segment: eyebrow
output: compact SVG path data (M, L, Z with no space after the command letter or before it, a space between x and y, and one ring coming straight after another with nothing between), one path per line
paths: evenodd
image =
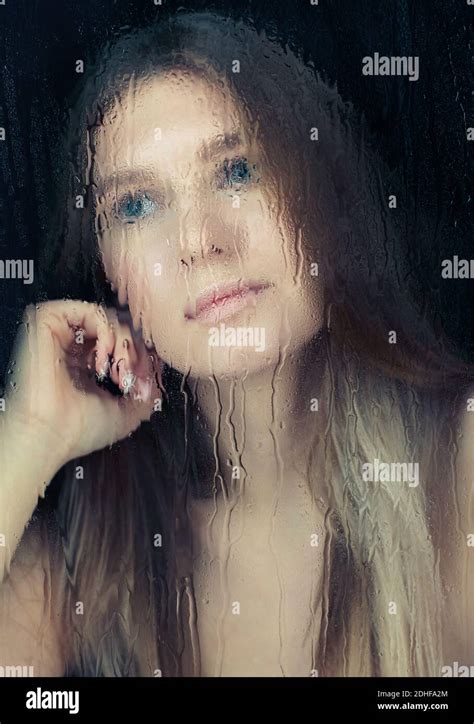
M220 154L224 150L231 150L242 145L242 141L241 136L236 132L228 134L226 133L214 136L210 141L204 141L200 146L197 153L199 157L206 161L212 160L216 156Z
M152 172L148 167L135 167L130 169L126 168L120 170L115 173L108 176L104 179L98 179L97 186L103 194L114 190L117 186L122 185L126 186L151 183L156 181L156 173Z
M141 183L148 183L156 180L157 174L148 167L135 167L133 168L125 168L116 172L97 182L97 186L105 193L109 192L114 189L119 185L129 185ZM241 137L238 133L234 132L229 134L218 134L208 141L202 142L197 151L196 156L206 162L210 161L219 155L224 151L228 151L236 148L242 145L242 141Z

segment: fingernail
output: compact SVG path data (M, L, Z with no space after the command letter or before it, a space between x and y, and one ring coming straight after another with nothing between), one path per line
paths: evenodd
M132 389L135 385L137 380L136 376L131 372L127 372L122 378L122 382L123 394L125 395L129 394Z
M102 382L108 376L110 367L109 360L106 360L106 361L100 370L97 374L98 380Z

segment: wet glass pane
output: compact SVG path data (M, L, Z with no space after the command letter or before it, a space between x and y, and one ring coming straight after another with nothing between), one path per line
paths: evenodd
M0 5L3 27L0 72L0 325L2 333L0 419L0 675L107 677L465 677L474 675L474 518L472 495L474 407L472 309L472 207L469 159L474 138L468 26L474 10L461 1L428 4L197 2L185 10L177 2L11 3Z

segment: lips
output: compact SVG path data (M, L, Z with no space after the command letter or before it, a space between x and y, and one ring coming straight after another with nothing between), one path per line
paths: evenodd
M218 322L228 318L249 305L256 303L257 296L270 286L267 282L247 282L237 281L225 284L215 285L206 289L197 297L194 305L188 305L185 311L185 319L209 322Z

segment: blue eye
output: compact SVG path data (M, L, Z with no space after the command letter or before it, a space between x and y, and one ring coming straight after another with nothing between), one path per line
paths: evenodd
M218 186L221 188L244 185L249 183L252 178L251 168L246 158L242 157L237 157L231 160L225 159L219 171L218 178Z
M156 207L156 203L144 192L138 192L134 193L129 193L122 199L118 205L118 213L121 218L128 223L132 223L137 220L143 219L153 213Z

